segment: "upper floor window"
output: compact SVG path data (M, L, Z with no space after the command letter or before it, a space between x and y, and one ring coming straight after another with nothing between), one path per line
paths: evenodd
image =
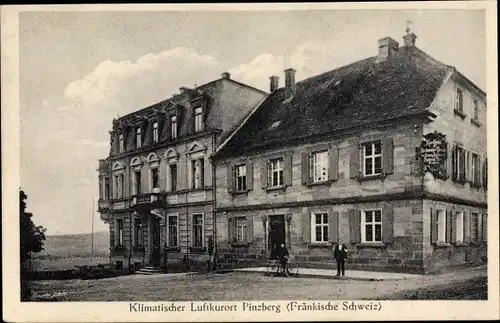
M124 186L123 179L123 174L120 174L115 176L115 198L119 199L122 198L123 198L123 190Z
M312 226L313 230L311 230L312 236L312 241L316 243L324 243L328 242L328 234L329 236L328 227L329 224L328 219L328 214L326 213L313 213L312 216Z
M473 99L473 119L477 121L478 119L479 121L479 106L478 101L477 99Z
M176 139L177 137L177 115L176 117L175 115L170 117L170 135L171 139Z
M141 127L137 127L136 130L136 148L140 148L142 145L142 131Z
M153 142L155 142L155 143L159 141L159 128L158 130L159 123L156 121L154 121L152 126L153 138Z
M245 191L247 188L247 180L246 165L240 165L235 167L236 186L236 190L239 191Z
M362 211L361 226L361 234L362 242L382 242L382 223L381 210L369 210L365 211Z
M455 145L455 146L452 153L452 180L462 183L466 182L466 152L464 148L457 145Z
M167 239L169 248L170 247L176 247L180 244L177 243L179 242L178 235L179 228L178 225L178 216L176 215L169 215L168 218L168 239Z
M201 107L197 107L199 108L195 108L194 113L194 128L195 132L198 132L203 130L203 108Z
M104 180L104 196L106 200L109 200L110 198L110 182L108 177L105 177Z
M201 158L200 159L192 160L191 163L192 184L192 188L196 189L198 188L202 188L204 185L203 178L204 180L204 160L205 159Z
M135 194L141 194L141 172L139 171L135 171L134 174L134 188Z
M471 229L470 238L471 242L478 242L479 240L479 233L480 235L479 228L479 214L477 213L471 213Z
M471 183L475 184L476 185L480 185L480 159L478 155L474 153L472 153L471 164Z
M154 168L150 170L151 174L151 190L156 189L154 188L159 188L159 181L158 168Z
M378 175L382 174L382 156L381 141L376 141L378 142L374 142L363 144L363 175L365 176Z
M463 113L463 90L459 88L457 88L456 91L455 106L455 110L461 113Z
M173 192L177 190L177 164L171 164L168 166L169 170L169 191L171 191Z
M269 176L268 180L268 184L272 187L276 187L283 186L284 184L284 163L283 158L278 158L270 160L269 164L268 175Z
M203 247L203 214L193 214L192 217L193 217L192 228L193 239L192 244L193 247Z
M313 182L320 182L328 180L328 151L322 151L320 152L316 152L311 154L311 177Z
M120 153L124 152L125 148L124 150L124 134L120 133L122 134L119 134L119 139L118 137L119 145L119 153Z

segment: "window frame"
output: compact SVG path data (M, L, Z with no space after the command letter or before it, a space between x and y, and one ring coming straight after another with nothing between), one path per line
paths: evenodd
M479 212L471 212L470 215L470 241L474 243L476 243L480 242L479 236L483 233L481 231L480 233L479 216ZM473 232L476 232L475 238L474 236L473 236ZM475 227L475 231L474 230Z
M330 236L329 219L329 213L325 211L317 211L311 213L311 225L310 223L311 231L311 243L316 244L328 244ZM317 227L321 227L321 240L317 240ZM318 216L320 216L321 220L319 224L316 221ZM326 228L326 240L324 240L325 226ZM324 222L325 220L326 218L326 222Z
M105 176L103 181L104 189L104 199L106 200L110 200L110 191L111 193L110 181L108 176Z
M473 118L471 118L475 121L479 121L479 100L475 98L472 99L473 111Z
M455 111L456 111L463 114L464 113L463 108L464 110L464 93L465 91L460 87L456 87L455 92L455 107L454 105Z
M114 189L115 193L114 195L116 199L123 199L124 197L124 174L121 172L113 175L114 179ZM119 177L120 181L118 182L117 178L118 179Z
M136 138L135 136L136 142L136 148L141 148L142 146L142 129L139 125L139 127L136 127Z
M167 165L168 169L168 191L173 192L177 191L178 187L178 179L177 181L178 173L178 164L176 163L171 163ZM175 168L175 176L173 176L172 172L172 168ZM175 185L172 184L176 183L175 184Z
M125 150L125 137L123 133L120 133L118 136L118 151L119 153L123 153Z
M152 126L152 139L153 143L158 143L159 141L159 122L157 121L153 121Z
M177 115L171 115L169 119L170 129L170 138L173 140L177 139L177 119Z
M480 175L481 170L480 155L473 152L471 152L472 156L471 157L471 168L470 170L471 178L470 182L475 186L480 186L481 182L481 173Z
M203 107L199 106L194 108L194 132L200 132L204 130L203 127Z
M361 145L362 151L361 155L362 161L361 165L362 167L362 173L363 177L371 177L382 176L384 171L383 156L382 140L374 140L376 141L363 142ZM367 174L366 169L366 162L369 158L372 162L372 168L371 166L372 174ZM376 172L376 159L380 157L380 172ZM366 150L368 145L370 145L372 150L372 155L366 155ZM380 153L376 154L376 147L377 143L380 147Z
M437 243L449 243L449 237L447 237L447 224L448 226L447 219L447 214L446 209L440 208L442 209L436 209L436 213L438 221L437 232L438 230Z
M115 246L124 246L124 240L123 242L124 234L124 222L122 218L118 218L117 220L116 218L116 237Z
M157 167L153 167L149 169L150 177L150 192L151 192L156 188L160 189L159 169L158 167ZM155 187L154 182L154 177L153 175L156 171L156 181L157 187Z
M383 210L380 208L376 208L370 209L361 210L361 223L360 227L361 237L361 243L372 244L379 244L383 243ZM367 240L366 225L371 224L372 228L372 240ZM376 225L380 225L380 240L376 240ZM368 222L366 220L366 212L373 212L372 217L372 221ZM380 221L375 221L375 212L380 212Z
M167 219L166 223L167 227L167 238L166 236L167 247L172 248L179 248L180 244L179 235L179 215L177 214L167 214ZM176 244L174 245L171 244L171 229L173 228L175 227L176 235ZM174 218L175 216L176 220L176 221L175 225L176 226L170 224L170 218Z
M239 164L234 166L235 185L234 188L236 192L242 192L247 191L248 188L247 183L247 165L245 164ZM239 169L244 169L244 173L242 176L239 172ZM241 185L239 185L240 183L240 178L241 180Z
M311 180L311 183L320 183L327 182L329 179L329 173L330 159L329 152L327 149L323 150L314 151L310 153L309 166L309 172L310 172L309 176ZM318 166L323 166L324 172L322 178L317 180L315 174L317 170L316 167ZM324 160L321 161L325 164L323 165L317 161L317 156L321 154L324 154ZM323 178L324 175L325 178Z
M142 219L139 217L134 217L133 222L134 220L134 247L137 248L144 248L144 227L142 223ZM140 239L139 240L139 235L142 238ZM140 230L140 234L139 233Z
M234 224L234 232L235 242L238 243L244 243L248 241L247 233L247 229L248 225L246 216L236 216L233 218ZM238 233L241 233L241 238L239 238ZM239 221L243 223L240 226L238 222ZM241 228L241 232L239 231Z
M134 182L134 193L135 195L139 195L142 194L142 172L139 170L135 170L134 172L133 170ZM137 174L139 174L139 181L137 181Z
M203 157L198 157L200 158L196 158L190 159L191 185L191 189L203 189L205 184L204 182L205 170L205 158ZM199 169L199 183L197 180L197 176L196 178L197 173L196 169ZM199 166L199 168L196 167Z
M454 235L455 233L455 241L458 245L459 244L465 243L465 231L464 233L465 225L465 212L463 211L456 211L455 214L455 220L454 218L455 223L455 227L456 229ZM460 222L461 226L458 226Z
M282 157L275 157L277 158L272 158L268 160L268 188L272 189L275 188L279 188L284 187L284 158ZM277 184L275 185L273 181L274 177L273 173L276 173ZM277 162L276 169L274 169L273 162Z
M205 244L204 240L205 236L204 227L205 221L204 217L204 213L192 213L191 216L191 247L194 248L204 248ZM196 216L201 216L201 224L197 225L196 226L200 226L201 228L201 245L197 245L195 240L195 220Z

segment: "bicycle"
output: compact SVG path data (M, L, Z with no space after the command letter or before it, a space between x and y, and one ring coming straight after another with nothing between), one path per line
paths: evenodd
M267 264L266 273L269 276L276 276L281 274L282 275L289 277L294 277L298 276L299 272L297 264L289 260L286 264L284 268L279 260L273 260L273 261Z

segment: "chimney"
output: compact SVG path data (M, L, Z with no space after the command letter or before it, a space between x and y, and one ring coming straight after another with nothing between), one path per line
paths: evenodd
M279 87L279 77L277 76L271 76L270 79L270 92L272 93L278 89Z
M398 42L393 39L389 37L384 37L386 38L379 39L378 44L379 50L378 55L376 59L376 62L382 62L386 60L393 54L398 50L399 44Z
M295 94L296 85L295 82L295 76L296 70L292 69L294 68L289 68L284 71L285 75L285 88L287 91L288 92L292 94L292 95Z
M223 72L221 75L222 78L225 79L230 79L230 73L226 72Z
M416 40L417 36L413 33L407 33L407 34L403 36L404 44L404 46L409 47L414 47L415 45Z

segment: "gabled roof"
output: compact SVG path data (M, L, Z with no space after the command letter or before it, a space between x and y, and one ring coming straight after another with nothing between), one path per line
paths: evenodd
M320 136L375 123L379 121L413 115L423 112L429 107L451 70L449 66L435 60L415 47L401 47L384 62L376 63L376 57L371 57L304 80L297 83L296 92L292 100L287 100L286 90L282 88L271 94L254 112L229 140L216 152L216 156L243 154L262 147L270 148L279 146L281 141Z

